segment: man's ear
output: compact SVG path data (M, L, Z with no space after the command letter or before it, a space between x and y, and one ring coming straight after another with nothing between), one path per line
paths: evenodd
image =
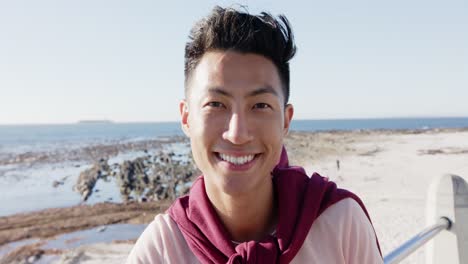
M189 113L188 106L188 102L185 100L181 100L179 104L179 109L181 117L181 126L186 136L190 137L189 127L188 120Z
M293 104L288 104L285 106L284 115L284 121L283 134L285 137L288 133L292 119L294 113L294 109L292 105Z

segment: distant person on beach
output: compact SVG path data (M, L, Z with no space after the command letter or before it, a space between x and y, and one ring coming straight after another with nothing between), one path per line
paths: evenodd
M311 177L307 176L303 168L290 166L283 140L288 133L293 115L293 107L289 102L289 60L294 56L296 49L290 24L285 16L274 17L267 13L252 15L238 9L215 7L211 13L193 26L185 50L185 99L180 104L181 124L186 135L190 138L193 157L203 175L196 179L188 195L177 199L165 213L156 216L137 241L128 258L127 263L377 263L383 263L377 239L368 214L361 200L351 192L338 188L333 182L315 173Z

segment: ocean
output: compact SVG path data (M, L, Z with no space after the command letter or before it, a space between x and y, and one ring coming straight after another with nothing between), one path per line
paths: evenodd
M70 146L85 145L94 143L131 141L165 137L177 135L183 135L179 122L162 122L160 123L85 123L54 125L0 125L0 154L2 151L15 152L21 152L33 150L45 150ZM443 128L461 128L468 127L468 117L460 117L456 118L398 118L376 119L353 119L307 120L294 120L291 125L291 130L300 131L354 130L393 129L420 129Z

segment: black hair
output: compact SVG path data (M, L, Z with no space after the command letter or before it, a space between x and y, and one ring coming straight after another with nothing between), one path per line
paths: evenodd
M189 40L186 44L185 49L185 88L186 92L191 75L205 53L209 51L225 51L230 50L242 53L252 53L264 56L272 61L276 67L281 81L286 104L289 99L289 85L290 81L289 64L289 60L296 54L296 48L290 23L284 15L279 15L277 19L267 12L263 12L258 15L252 15L246 12L239 11L233 8L223 8L216 5L210 15L197 22L190 31Z

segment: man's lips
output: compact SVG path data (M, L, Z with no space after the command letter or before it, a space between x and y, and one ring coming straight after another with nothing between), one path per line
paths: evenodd
M214 151L215 154L223 154L231 156L239 157L241 156L254 155L261 154L261 152L257 151L224 151L220 150L222 151Z
M215 155L219 161L226 163L231 167L244 167L246 168L253 164L258 158L261 154L262 153L239 153L241 152L232 153L232 152L228 154L225 152L214 152Z

